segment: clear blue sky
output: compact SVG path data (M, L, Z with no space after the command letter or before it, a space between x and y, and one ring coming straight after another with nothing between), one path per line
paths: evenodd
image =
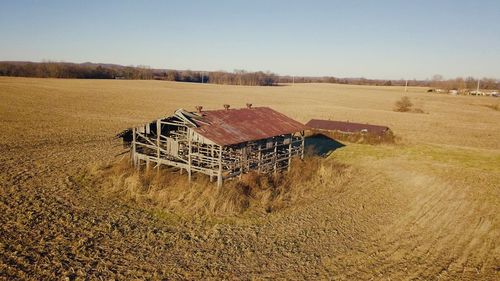
M424 79L438 73L448 78L460 76L491 77L500 78L500 0L484 1L421 1L415 0L385 1L213 1L27 1L1 0L0 5L0 60L12 60L84 62L88 61L129 65L146 65L157 68L204 70L269 70L280 74L320 76Z

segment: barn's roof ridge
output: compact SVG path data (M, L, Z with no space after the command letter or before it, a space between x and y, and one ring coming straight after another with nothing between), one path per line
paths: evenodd
M223 109L203 109L201 112L202 115L207 112L224 112L228 111L247 110L252 110L259 109L263 108L272 109L271 107L267 106L254 106L250 107L233 108ZM199 112L194 112L194 111L190 113L193 113L197 115L201 114Z

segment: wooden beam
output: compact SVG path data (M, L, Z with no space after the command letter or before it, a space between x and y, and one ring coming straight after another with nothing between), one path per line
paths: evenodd
M160 154L160 141L162 132L161 131L161 124L159 118L156 122L156 126L157 140L157 156L158 162L159 164ZM159 165L157 165L157 166L159 170Z
M152 145L155 146L156 146L155 142L151 141L150 138L138 132L137 131L137 135L141 137Z
M258 151L258 155L257 170L259 174L261 172L262 158L262 150L260 146L259 145Z
M278 149L277 139L274 144L274 153L273 157L274 165L274 173L278 172L277 171L277 147Z
M188 127L183 123L169 122L165 121L161 121L162 124L171 125L173 126L177 126Z
M222 151L223 147L221 146L219 146L219 150L218 165L217 181L217 185L218 187L222 187L222 155Z
M132 130L132 139L133 137L132 143L131 156L134 167L135 166L137 165L136 160L136 130L134 127Z
M305 138L304 134L305 136L305 132L303 131L302 130L300 134L301 136L301 159L304 159L304 150Z
M192 179L192 172L191 168L192 162L192 146L191 133L189 128L188 131L188 179L190 183Z
M292 143L293 135L290 135L290 141L288 149L288 164L287 171L290 171L291 167L292 150Z
M241 150L240 167L240 171L239 178L241 179L243 172L244 174L244 169L245 165L247 149L246 147L242 147Z
M134 143L137 147L137 145L147 147L154 150L158 149L163 152L166 153L167 153L167 151L161 148L159 148L155 143L154 145L143 143L139 141L135 141ZM148 142L150 142L149 140Z
M160 159L160 164L168 165L169 166L176 167L180 168L184 170L188 170L188 164L173 161L166 159ZM217 173L215 170L192 166L192 171L195 171L209 175L215 176ZM156 162L157 158L154 156L150 156L145 154L137 153L137 159L141 161L145 161Z

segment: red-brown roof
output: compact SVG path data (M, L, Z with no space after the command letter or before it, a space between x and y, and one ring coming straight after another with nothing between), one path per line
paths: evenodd
M305 125L312 129L327 130L334 131L338 131L351 133L355 133L360 132L364 130L371 134L380 135L384 134L389 128L385 126L374 125L358 123L346 122L338 121L324 120L312 119Z
M201 112L203 117L200 122L195 119L193 121L199 126L192 129L204 137L220 145L228 145L263 139L279 135L298 132L308 129L304 125L268 107L256 107L254 108L249 108L205 111Z

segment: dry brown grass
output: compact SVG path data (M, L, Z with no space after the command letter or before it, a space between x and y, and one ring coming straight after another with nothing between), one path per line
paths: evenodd
M89 179L94 185L98 185L105 194L115 196L151 208L157 208L183 215L220 216L229 216L245 214L256 215L273 212L302 203L316 194L321 190L338 191L346 184L350 176L348 167L333 160L325 160L318 157L308 157L304 160L296 159L292 162L292 169L287 172L268 175L253 172L243 175L242 179L226 182L222 188L218 188L215 183L210 183L206 176L196 176L190 185L186 176L165 168L160 169L138 170L133 167L128 159L124 159L115 163L94 167L91 171Z
M269 106L304 123L312 119L348 120L352 122L386 125L405 141L411 143L434 143L494 149L500 149L500 125L491 115L491 110L472 103L479 99L484 103L494 103L494 97L427 95L424 88L412 87L406 93L416 108L424 108L428 114L402 114L393 111L394 101L400 98L404 87L380 87L330 84L298 84L280 87L250 87L181 83L158 81L136 81L11 78L1 77L0 82L0 100L0 114L4 130L0 145L25 144L31 147L33 140L39 143L58 142L61 137L67 144L82 141L90 142L106 138L127 127L149 121L156 117L171 113L180 106L193 111L196 105L202 105L207 109L220 109L225 102L234 107L244 107L247 101L257 106ZM463 139L464 132L471 136Z
M496 111L500 111L500 103L495 103L497 104L493 104L483 105L486 107L492 109Z

